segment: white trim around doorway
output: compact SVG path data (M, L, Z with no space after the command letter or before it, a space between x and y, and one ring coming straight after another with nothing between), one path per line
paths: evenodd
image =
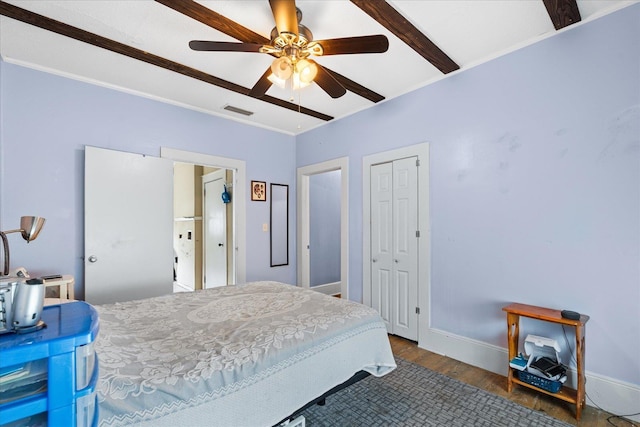
M168 148L166 147L161 147L161 157L169 159L174 161L234 170L234 178L235 182L233 184L235 216L233 224L233 233L235 237L234 247L236 252L236 276L233 284L241 284L246 282L246 182L246 168L245 161L241 160L222 157Z

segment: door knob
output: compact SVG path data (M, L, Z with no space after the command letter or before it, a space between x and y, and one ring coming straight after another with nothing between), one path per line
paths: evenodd
M219 243L218 246L221 247L223 246L223 243Z
M94 255L90 255L92 256L89 256L88 261L92 263L98 262L97 261L97 257Z
M374 257L372 260L373 263L376 263L377 261L376 257L375 259Z
M399 262L398 259L394 259L394 262L397 263Z

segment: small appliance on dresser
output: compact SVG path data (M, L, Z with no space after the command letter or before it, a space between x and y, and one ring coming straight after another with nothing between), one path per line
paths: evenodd
M0 334L11 333L26 333L35 331L44 327L45 325L41 318L45 292L44 281L40 278L29 279L17 277L12 278L4 276L0 278Z
M98 377L98 361L93 347L99 328L98 314L94 307L82 301L74 301L67 303L47 306L42 309L41 320L46 326L35 331L22 333L7 333L0 335L0 416L0 427L33 426L64 426L73 427L96 426L98 419L96 388Z

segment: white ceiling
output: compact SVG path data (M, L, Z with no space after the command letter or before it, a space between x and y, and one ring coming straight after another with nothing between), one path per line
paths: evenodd
M0 16L0 54L5 61L19 64L114 88L228 118L294 135L328 122L224 89L6 17ZM270 55L255 53L221 52L196 52L188 48L189 40L237 41L224 34L152 0L105 1L101 0L59 1L7 0L8 3L193 68L248 88L253 86L274 59ZM389 0L390 4L459 65L460 69L449 76L557 33L541 0ZM381 54L362 54L319 57L316 62L390 99L446 77L436 68L351 2L344 0L299 0L295 3L304 12L302 23L310 29L316 40L383 33L389 40L389 50ZM268 0L217 0L198 2L267 38L275 25ZM338 99L332 99L315 84L296 93L294 103L339 119L376 104L351 92ZM576 0L584 23L634 3L639 0ZM292 93L274 86L266 94L289 101ZM227 104L254 112L253 116L247 117L221 109Z

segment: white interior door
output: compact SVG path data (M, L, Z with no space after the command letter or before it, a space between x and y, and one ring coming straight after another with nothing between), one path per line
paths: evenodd
M224 190L225 178L225 169L220 170L203 176L204 202L203 218L204 222L204 241L205 275L204 280L205 288L210 288L227 285L227 234L226 205L223 201L221 196Z
M393 333L392 320L392 313L391 309L393 266L392 258L393 254L392 241L393 194L392 181L392 162L371 166L371 252L372 256L371 261L371 306L379 312L385 323L389 332Z
M418 319L416 307L418 307L418 265L418 238L417 167L415 157L393 161L393 288L394 294L391 299L393 304L393 333L411 340L418 340Z
M153 157L92 147L85 147L85 300L93 304L110 303L138 299L172 293L173 263L172 243L173 215L172 191L173 185L173 165L171 161Z
M388 332L413 340L418 340L418 317L417 313L418 301L418 202L416 158L408 158L371 166L371 196L371 280L372 284L371 305L378 310L387 325Z

